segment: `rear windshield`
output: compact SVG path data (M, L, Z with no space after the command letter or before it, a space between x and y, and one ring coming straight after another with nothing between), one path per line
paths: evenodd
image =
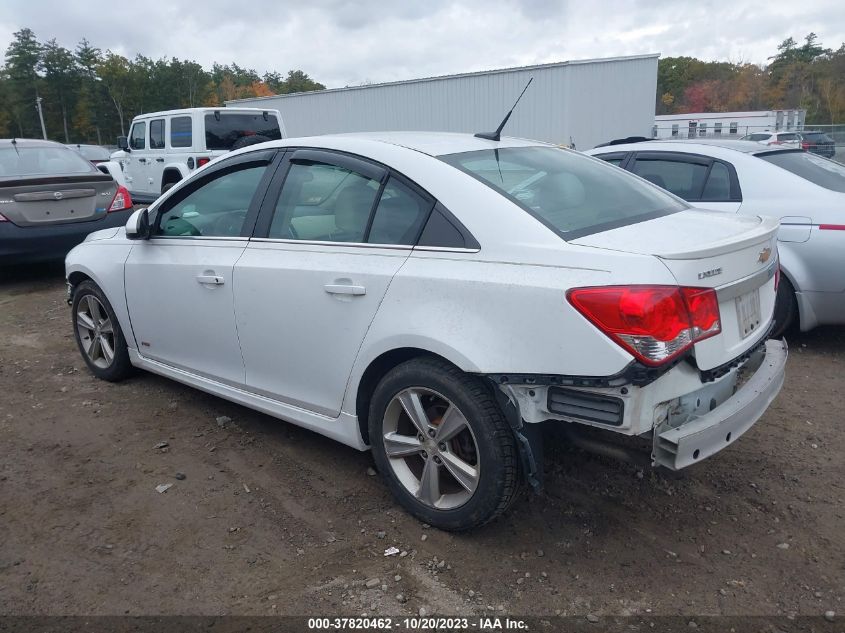
M755 134L751 134L744 137L739 140L761 141L766 140L770 138L771 134L767 133L757 133Z
M93 168L91 164L75 151L62 147L2 147L0 151L0 177L19 176L80 174L92 172Z
M761 154L757 157L784 169L819 186L838 192L845 192L845 165L827 159L812 153L800 151L784 152Z
M832 138L823 133L818 132L814 133L803 132L802 137L806 140L810 140L816 142L832 143L834 142Z
M70 149L76 151L89 161L108 161L110 157L110 153L108 149L98 146L83 145L79 146L69 146Z
M603 162L571 151L549 147L525 147L484 150L440 156L442 160L475 177L519 205L566 239L574 239L581 236L647 220L686 209L687 205L654 186L646 183L625 171Z
M281 139L280 127L275 115L268 113L264 114L228 113L222 111L216 114L205 114L205 137L207 150L230 150L235 142L241 137L258 135L264 137L268 140L277 140Z

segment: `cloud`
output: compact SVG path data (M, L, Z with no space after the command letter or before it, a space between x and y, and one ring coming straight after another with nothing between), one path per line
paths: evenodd
M30 26L42 42L54 37L71 49L84 37L102 49L109 49L127 56L172 57L195 60L209 68L213 62L238 64L259 71L301 69L330 87L404 79L563 60L658 52L667 55L688 55L707 59L764 62L786 36L800 39L813 30L825 46L839 47L845 31L845 14L837 0L786 0L719 2L703 0L605 0L593 3L564 0L467 0L463 2L394 0L312 0L306 3L251 0L233 5L231 0L119 2L91 4L90 0L4 0L0 5L0 46L7 47L13 31Z

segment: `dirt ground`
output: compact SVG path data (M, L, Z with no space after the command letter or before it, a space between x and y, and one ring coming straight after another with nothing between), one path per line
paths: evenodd
M0 438L0 614L334 614L428 614L609 615L645 614L814 615L845 611L845 427L845 329L828 328L792 338L786 388L763 419L739 442L676 479L564 447L553 449L547 463L545 493L525 496L507 516L472 534L454 535L427 528L403 513L371 470L370 457L307 431L144 372L119 385L97 381L88 373L73 342L60 267L41 267L22 271L0 271ZM406 555L385 557L384 550L393 545ZM162 483L174 484L163 494L155 490Z

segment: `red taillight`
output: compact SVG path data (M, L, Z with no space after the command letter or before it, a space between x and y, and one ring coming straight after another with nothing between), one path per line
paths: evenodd
M819 224L819 230L845 230L845 225L831 224Z
M697 342L721 332L718 301L714 289L670 286L607 286L571 289L567 294L569 302L583 315L604 333L647 365L659 365L681 354Z
M108 209L108 212L118 211L128 209L132 206L132 201L128 190L123 186L118 186L117 191Z
M203 166L210 162L211 159L208 157L198 157L196 163L198 168Z
M802 141L801 146L802 150L809 150L810 146L810 143L806 141Z
M775 268L774 283L774 290L777 291L779 285L781 274L780 268L779 265Z

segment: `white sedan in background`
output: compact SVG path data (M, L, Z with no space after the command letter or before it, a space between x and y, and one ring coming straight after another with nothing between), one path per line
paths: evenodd
M125 228L96 233L67 256L66 267L74 333L85 363L98 378L120 380L134 367L152 371L312 430L361 450L371 448L383 478L400 503L421 520L444 529L468 529L488 521L509 507L525 481L539 486L542 453L535 433L543 421L580 428L651 439L651 463L677 470L700 461L731 444L762 416L784 381L785 343L767 339L777 286L776 220L704 213L633 176L576 152L519 139L486 140L462 134L391 133L289 139L244 148L213 161L132 217Z
M586 152L630 171L673 193L695 206L754 216L766 216L780 220L778 246L784 278L779 288L776 310L776 334L781 334L797 320L803 332L824 324L845 325L845 166L812 153L779 147L765 147L745 141L700 139L685 141L654 141L604 146Z

